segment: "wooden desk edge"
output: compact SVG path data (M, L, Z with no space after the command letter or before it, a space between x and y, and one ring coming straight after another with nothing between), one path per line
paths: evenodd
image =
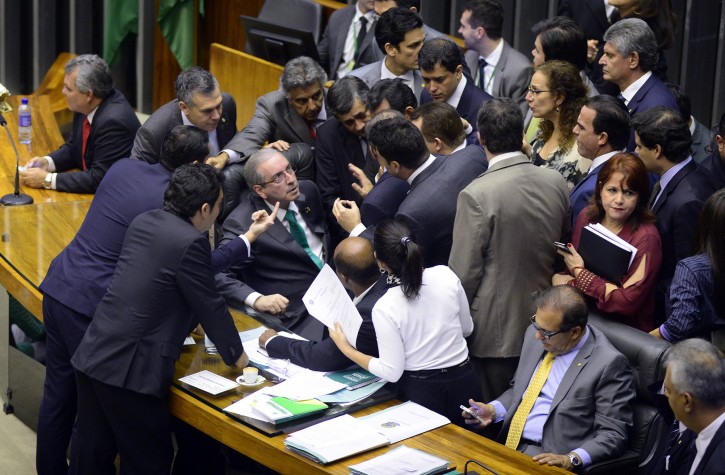
M12 267L4 258L0 258L0 284L19 302L37 318L42 322L43 318L42 313L42 293L33 286Z

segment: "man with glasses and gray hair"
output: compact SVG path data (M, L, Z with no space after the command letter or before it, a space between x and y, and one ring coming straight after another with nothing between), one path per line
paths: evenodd
M275 224L253 246L250 259L238 267L217 276L217 287L230 306L243 310L245 305L265 314L264 317L282 325L312 341L321 341L325 326L308 314L302 301L302 297L325 263L332 261L332 252L319 192L314 182L297 179L294 166L275 148L265 148L253 153L245 165L244 176L251 191L229 215L223 225L223 234L220 245L235 239L252 225L249 211L266 210L270 212L278 202L280 207Z
M536 311L526 332L521 351L521 359L510 388L495 400L487 404L470 400L470 408L479 418L474 418L464 411L463 416L469 425L484 427L493 422L504 422L498 440L507 446L532 456L535 462L576 471L587 465L615 457L624 450L633 421L633 413L630 406L636 395L632 372L625 357L617 351L600 331L588 324L588 310L583 295L573 287L562 285L549 288L540 294L536 302Z
M94 193L108 169L118 160L129 156L136 132L140 125L139 121L130 105L122 93L114 87L113 79L108 65L98 55L86 54L75 57L66 63L63 90L69 109L74 113L71 137L65 144L48 156L32 158L21 175L21 181L25 186L77 193ZM61 173L72 169L81 170Z

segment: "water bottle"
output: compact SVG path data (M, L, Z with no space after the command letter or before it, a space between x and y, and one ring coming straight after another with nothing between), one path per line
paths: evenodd
M208 354L218 354L218 351L215 345L206 333L205 334L205 352Z
M23 98L20 106L18 109L19 124L18 133L20 143L25 144L31 144L32 134L32 128L31 111L28 102L28 98Z

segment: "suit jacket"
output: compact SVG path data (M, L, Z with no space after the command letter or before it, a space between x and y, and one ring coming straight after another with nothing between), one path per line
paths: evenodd
M708 177L703 174L695 162L691 161L673 177L655 204L652 210L656 216L656 225L659 231L661 239L663 260L656 286L655 301L655 323L660 323L664 318L664 307L665 297L668 293L677 262L692 254L693 246L693 241L697 220L704 203L714 191Z
M591 326L587 326L589 336L566 372L554 396L548 418L544 424L541 448L543 452L566 454L577 448L583 448L591 457L593 463L613 458L624 450L633 421L633 413L630 406L636 396L632 372L626 358L616 350L601 332ZM521 358L511 388L497 399L508 409L499 439L505 441L513 417L528 386L535 369L545 352L541 343L535 337L534 326L528 326L521 351Z
M711 131L708 129L701 123L695 120L695 129L692 135L692 157L696 162L701 163L707 158L707 154L706 147L711 143Z
M85 170L58 174L56 178L56 186L59 191L82 193L94 193L110 166L120 159L129 156L136 132L140 128L140 123L129 103L120 91L115 89L101 103L96 110L87 140L85 157L82 156L82 148L83 126L86 116L75 112L73 118L72 134L68 141L50 155L58 172L75 168L84 169L82 161L85 161Z
M266 349L270 357L290 360L293 363L315 371L333 371L345 369L354 363L345 356L338 348L332 339L326 339L320 342L311 342L278 336L267 342ZM375 357L379 356L375 329L372 320L372 309L380 297L385 294L388 288L385 277L381 277L355 306L363 319L354 347L363 353Z
M309 126L303 117L298 114L290 104L282 91L273 91L258 98L254 114L247 125L234 137L231 143L244 157L248 157L253 153L262 148L265 142L272 142L283 139L289 143L303 142L315 148L315 140L312 136Z
M627 105L630 117L634 117L636 113L645 111L657 106L663 106L678 112L680 111L674 98L662 81L653 74L650 77L634 95ZM635 148L634 135L634 128L631 133L630 139L627 150L633 152Z
M477 128L477 115L482 105L486 102L490 101L493 97L481 89L476 86L472 79L468 77L456 110L459 116L467 120L476 132ZM425 104L433 101L427 89L425 89L421 92L420 105Z
M517 102L524 116L529 108L525 98L533 72L530 60L503 40L503 49L494 74L491 96L496 97L508 97ZM468 50L464 55L474 81L477 81L479 71L478 64L480 54L474 50Z
M399 207L394 219L404 222L414 234L417 243L423 247L425 267L430 267L447 264L451 250L453 225L456 213L456 202L458 195L469 183L486 170L487 164L483 150L477 146L469 146L448 156L438 156L434 162L413 180L408 194Z
M573 227L581 211L588 206L590 198L593 196L596 185L598 173L600 172L606 162L605 162L593 169L578 183L574 187L570 193L571 211L571 226Z
M136 216L144 212L162 207L164 193L169 183L172 172L159 164L152 164L132 159L122 159L112 166L99 187L79 231L65 249L52 261L45 278L39 287L42 292L77 312L92 318L111 281L128 227ZM213 252L213 268L216 273L239 259L247 259L247 248L242 239L234 239L228 246L220 247Z
M137 216L129 227L114 276L107 292L97 309L92 321L71 362L77 370L102 383L140 393L158 397L165 397L173 378L175 365L194 316L199 319L225 362L230 366L243 354L244 350L231 316L223 299L217 292L211 265L210 245L206 235L200 232L187 220L162 210L153 210Z
M722 475L725 471L725 424L722 424L709 444L702 458L694 471L694 475Z
M453 243L449 265L460 279L468 297L474 324L474 331L468 340L471 354L476 357L515 357L520 354L523 335L535 310L534 299L537 293L549 287L557 254L552 249L552 243L568 233L570 228L570 209L568 188L561 174L553 170L536 167L522 153L495 163L482 175L469 184L459 195L453 232Z
M712 186L715 191L725 187L725 160L720 155L716 147L707 158L700 165L703 171L709 178Z
M360 78L371 88L379 81L381 80L381 69L383 60L366 65L358 69L355 69L349 74ZM424 88L424 83L419 70L413 70L414 78L414 84L413 91L419 103L420 101L422 92Z
M342 57L346 38L356 12L357 5L351 5L334 12L330 17L322 37L318 45L318 51L320 58L320 63L329 73L329 79L336 79L337 73ZM377 44L373 41L376 21L368 29L365 37L360 46L358 61L355 66L360 67L368 64L374 61L374 50L378 49Z
M587 39L594 39L603 44L603 36L606 31L611 25L607 16L603 0L559 0L557 10L557 15L562 16L566 16L573 19L581 26L585 33Z
M365 198L360 208L361 218L362 223L367 227L376 225L385 219L393 219L400 205L407 195L410 189L409 184L405 181L392 176L389 172L385 171Z
M158 163L162 144L167 134L176 126L183 125L181 112L178 99L174 99L157 109L137 132L130 157L153 163ZM230 142L236 133L236 102L228 93L222 93L222 115L217 127L217 138L220 151L226 148L242 153L240 149Z
M244 309L244 300L253 292L259 292L263 295L280 294L289 299L287 311L280 317L265 317L277 322L311 340L321 341L325 327L314 318L309 316L302 301L302 297L318 274L319 269L306 252L295 241L279 219L275 224L257 239L252 247L250 259L239 266L217 275L217 286L229 305L239 309ZM332 252L318 189L312 182L300 180L299 184L301 195L295 202L301 215L310 229L322 239L326 261L332 262ZM246 232L250 226L252 213L262 209L272 212L255 192L250 194L232 211L223 224L223 233L220 244L233 240L240 234Z

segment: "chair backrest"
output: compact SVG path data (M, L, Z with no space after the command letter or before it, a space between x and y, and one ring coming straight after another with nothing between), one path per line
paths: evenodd
M589 318L589 323L601 331L618 351L622 353L628 360L633 371L637 396L633 405L634 417L634 423L627 449L636 451L639 455L640 467L649 462L654 453L662 433L664 423L654 403L654 398L649 389L650 386L664 379L666 356L670 346L668 342L656 338L644 332L624 324L590 313Z
M271 21L283 26L312 32L316 43L320 40L322 25L322 6L311 0L266 0L257 18L264 20Z

